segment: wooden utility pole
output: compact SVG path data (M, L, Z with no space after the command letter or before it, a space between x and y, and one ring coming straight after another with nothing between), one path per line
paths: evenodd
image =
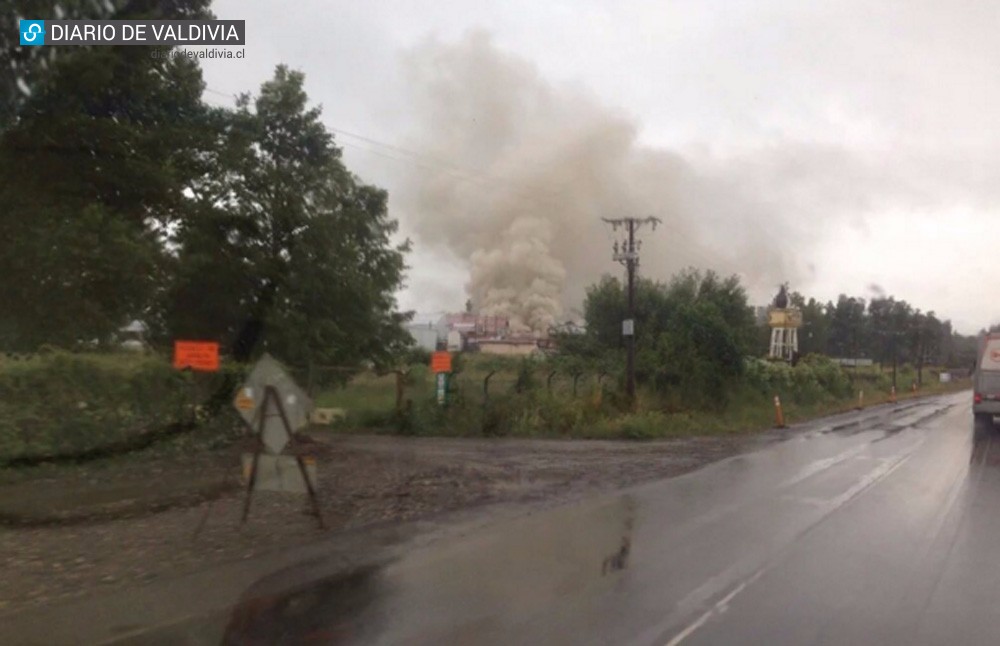
M610 219L602 217L603 221L611 225L613 231L617 232L620 226L628 235L621 243L615 241L613 249L613 259L624 265L627 271L627 317L622 324L622 333L625 338L627 354L626 363L626 394L631 407L635 402L635 281L637 269L639 265L639 250L642 241L636 241L636 233L641 226L647 224L654 230L662 221L654 217L641 218L628 217Z

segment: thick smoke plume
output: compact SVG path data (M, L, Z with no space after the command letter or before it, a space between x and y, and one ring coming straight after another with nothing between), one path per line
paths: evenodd
M752 173L733 173L742 161L696 163L675 153L640 145L638 124L626 115L603 105L581 89L547 83L531 64L497 50L486 34L476 33L455 44L427 43L407 54L407 71L413 93L411 106L420 131L408 144L433 162L413 171L404 199L407 222L421 245L442 247L469 264L467 291L475 307L486 314L507 314L521 330L544 331L580 305L586 288L604 274L622 270L611 259L611 245L618 238L599 218L654 215L665 222L656 232L643 231L642 274L662 281L686 265L740 275L748 285L769 293L777 283L796 279L796 267L784 261L796 236L760 191L769 170L787 170L778 160Z

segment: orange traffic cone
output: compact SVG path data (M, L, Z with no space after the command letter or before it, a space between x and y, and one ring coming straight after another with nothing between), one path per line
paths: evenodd
M775 428L785 428L785 424L782 407L779 396L775 395L774 399L775 413Z

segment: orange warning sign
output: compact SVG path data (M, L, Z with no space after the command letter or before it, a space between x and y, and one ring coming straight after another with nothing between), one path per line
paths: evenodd
M449 352L440 351L432 353L431 364L432 372L437 373L450 373L452 370L452 358Z
M239 410L253 410L255 406L252 389L248 387L242 387L239 391L234 401L235 407Z
M175 341L174 348L174 359L173 364L175 368L180 369L189 368L196 371L214 372L219 370L219 346L218 342L196 341Z

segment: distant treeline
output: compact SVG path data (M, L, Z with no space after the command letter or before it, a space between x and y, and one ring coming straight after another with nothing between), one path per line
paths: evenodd
M819 353L835 357L866 357L882 364L890 364L894 359L899 363L909 363L919 368L925 365L938 365L965 369L974 362L976 354L976 337L961 335L954 331L950 320L939 318L933 310L925 312L905 301L889 296L867 299L840 295L836 302L823 303L794 291L789 296L790 304L802 310L804 322L799 334L800 353Z
M769 333L766 323L758 322L737 276L723 278L714 273L690 269L664 283L643 277L636 287L636 315L637 379L645 388L688 403L703 401L707 406L717 403L749 382L750 357L761 357L767 353ZM800 356L865 357L881 364L910 364L920 372L926 365L966 368L975 360L976 338L955 333L950 322L890 296L867 300L845 296L825 304L795 292L790 294L790 304L803 310L803 323L800 333ZM562 362L595 365L621 374L623 340L620 322L627 317L625 288L618 279L607 276L588 290L584 306L586 334L561 336Z

